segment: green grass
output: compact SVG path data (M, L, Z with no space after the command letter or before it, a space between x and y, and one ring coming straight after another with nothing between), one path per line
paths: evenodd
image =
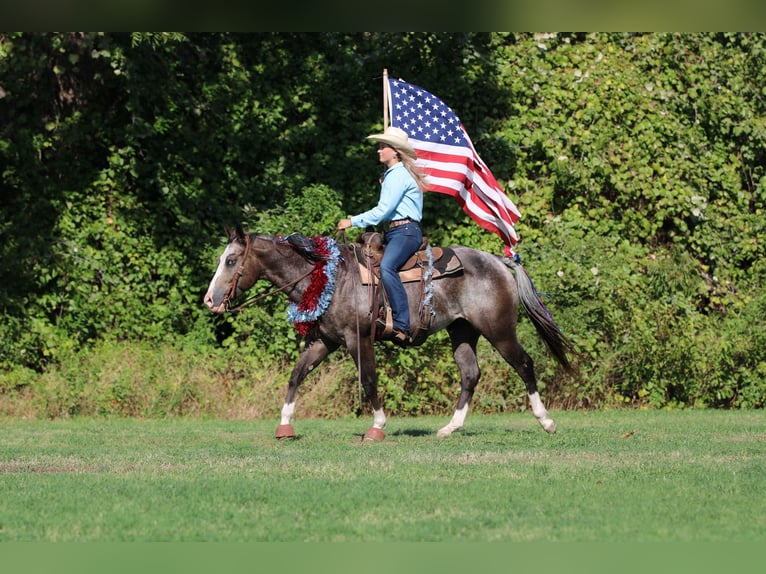
M448 420L443 417L391 418L384 443L366 444L360 441L369 419L296 420L297 440L282 443L272 438L277 421L86 419L46 421L3 420L0 441L0 541L568 541L763 541L766 537L766 414L762 411L616 411L608 412L555 412L559 434L547 436L529 414L469 415L467 428L447 439L437 439L433 433Z

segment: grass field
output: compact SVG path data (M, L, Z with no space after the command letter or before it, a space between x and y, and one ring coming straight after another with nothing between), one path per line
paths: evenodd
M766 414L762 411L613 411L609 412L553 412L560 431L552 437L543 432L530 414L469 415L466 428L447 439L436 439L434 432L447 421L444 417L390 418L384 443L361 443L369 419L296 420L297 440L282 443L272 438L277 421L86 419L47 421L3 419L0 440L0 541L222 541L510 541L622 542L651 541L766 541Z

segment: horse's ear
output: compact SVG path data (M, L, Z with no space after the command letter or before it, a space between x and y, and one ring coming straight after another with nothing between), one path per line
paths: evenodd
M241 224L237 224L235 232L237 240L242 243L246 242L245 241L245 231L243 228Z
M224 229L229 242L236 240L239 242L244 243L245 241L245 232L243 228L239 223L236 227L237 228L233 229L227 225L224 226Z

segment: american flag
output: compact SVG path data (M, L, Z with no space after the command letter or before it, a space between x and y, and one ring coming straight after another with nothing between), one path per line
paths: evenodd
M441 100L426 90L398 79L389 79L388 102L391 115L391 125L405 130L418 156L417 166L425 173L431 186L427 190L449 195L456 199L466 213L483 228L499 235L505 243L505 253L513 258L513 246L519 241L513 226L522 217L517 208L501 188L489 169L476 152L470 138L456 114Z

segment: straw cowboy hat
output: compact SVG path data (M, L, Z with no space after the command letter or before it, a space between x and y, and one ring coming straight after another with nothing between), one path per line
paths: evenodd
M399 152L407 155L414 159L417 159L416 152L409 142L407 133L402 129L395 127L389 127L381 134L376 134L368 136L367 138L376 141L389 145Z

